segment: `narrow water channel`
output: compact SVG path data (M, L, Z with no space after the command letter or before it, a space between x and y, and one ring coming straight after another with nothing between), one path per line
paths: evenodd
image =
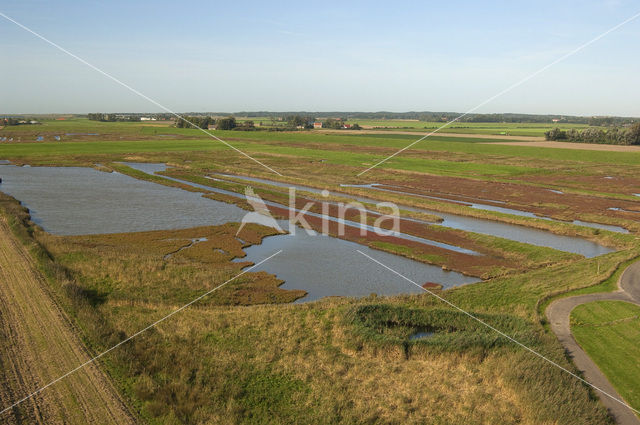
M392 235L398 238L416 242L470 255L482 255L475 251L457 246L420 237L400 232L396 232ZM332 222L342 223L348 226L360 229L364 229L368 232L375 232L381 230L369 225L354 221L347 220L312 212L306 212L305 215L325 219ZM164 178L170 180L217 193L238 197L243 196L235 192L196 183L167 176L161 176ZM130 167L150 174L154 174L164 170L164 164L128 163L123 163ZM266 200L258 199L268 206L283 207L283 205ZM370 210L364 210L368 213L377 213ZM298 209L294 211L298 213L302 211ZM283 228L287 230L288 226L281 226ZM409 220L415 221L419 220L409 218Z
M439 225L445 227L501 237L507 239L539 246L549 247L562 251L576 253L589 258L612 252L612 249L583 238L559 235L546 231L513 224L448 213L416 207L401 206L402 209L421 212L438 216L444 219ZM241 180L269 184L280 187L293 187L297 189L319 194L323 190L306 186L284 183L261 178L242 176L220 175L224 177L231 177ZM361 202L375 203L380 201L375 199L359 196L355 196L334 191L329 193L338 196L346 196ZM601 227L610 230L607 225L597 225ZM585 223L576 221L576 225ZM626 229L618 228L625 232Z

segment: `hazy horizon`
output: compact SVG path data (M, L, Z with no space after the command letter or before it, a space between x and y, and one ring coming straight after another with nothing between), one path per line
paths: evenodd
M390 110L368 111L337 111L283 110L259 110L221 111L197 111L173 111L178 115L201 114L207 114L223 116L228 115L251 118L252 116L242 115L247 113L252 114L262 113L271 114L312 114L319 118L326 116L321 114L327 114L326 117L333 117L339 114L351 114L355 113L362 114L390 113L392 114L415 113L425 113L462 114L465 112L457 111L442 111L438 110L430 111L394 111ZM86 115L92 113L123 114L146 114L150 115L163 114L171 114L163 110L152 111L148 110L134 111L102 110L92 110L83 112L42 112L38 113L32 112L17 113L11 112L0 112L0 116L43 116ZM640 118L640 116L622 115L579 115L547 113L507 112L485 112L486 115L516 115L549 116L587 118L594 117L603 118L607 117L618 118ZM404 120L419 121L418 119L400 118L384 118L391 120ZM378 119L376 118L362 118L360 119ZM353 118L355 121L360 118Z

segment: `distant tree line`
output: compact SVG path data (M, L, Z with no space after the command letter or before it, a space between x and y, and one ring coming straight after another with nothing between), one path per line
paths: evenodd
M1 125L12 126L23 124L19 121L23 121L25 120L9 117L11 118L3 118L0 122L3 124Z
M33 118L21 117L22 118L10 117L3 117L5 118L0 118L0 125L7 126L27 125L34 124L41 124Z
M248 120L237 122L236 123L235 118L231 117L230 117L233 121L232 125L231 123L231 128L229 128L229 124L223 124L223 126L227 129L231 129L241 131L250 131L257 130L254 121Z
M115 114L95 113L88 113L86 117L90 120L99 121L116 121L115 118Z
M415 111L403 112L390 112L386 111L372 112L318 111L313 112L302 111L277 112L273 111L242 111L233 113L225 112L209 113L213 115L230 115L250 117L268 117L280 120L287 117L296 115L314 117L341 117L344 121L361 119L376 120L391 120L406 119L430 122L446 122L457 118L462 114L458 112ZM634 122L638 118L622 117L593 117L541 114L499 113L497 114L468 114L457 121L462 123L469 122L477 123L482 122L497 123L501 122L508 123L555 123L553 122L584 124L597 126L612 125L620 126Z
M583 143L596 143L620 145L640 145L640 121L627 128L619 127L613 127L606 130L598 128L587 128L582 130L572 129L566 131L556 128L545 132L545 136L546 140L559 141L565 141Z
M267 111L213 112L197 112L184 112L185 116L211 117L216 116L267 117L274 121L285 122L289 128L310 125L318 117L339 117L344 121L350 121L366 119L371 120L415 120L427 122L447 122L456 119L461 123L566 123L585 124L593 126L619 126L628 125L639 120L638 118L626 117L594 117L540 114L503 113L491 114L468 114L459 119L460 112L413 111L405 112L391 112L387 111L367 112L323 111L324 112L294 111L285 112ZM140 116L151 115L138 113L121 113L117 114L89 114L94 119L102 121L125 121L130 120L137 121ZM159 120L175 119L174 115L167 113L150 113ZM306 120L306 124L300 124Z
M607 127L616 126L620 126L632 124L639 120L633 118L619 117L590 117L588 120L588 125L593 126Z
M4 118L2 121L3 125L10 126L18 125L20 124L20 120L16 118Z
M344 125L343 121L339 119L335 119L329 118L325 120L324 120L322 124L323 129L324 128L335 129L342 129Z
M285 116L285 120L289 126L295 128L299 127L303 127L309 129L313 128L313 124L316 119L314 116L308 115L289 115Z
M216 129L221 130L232 130L237 127L237 123L235 117L231 116L227 117L218 119L216 125Z
M360 130L363 128L357 123L355 123L349 126L350 125L344 124L346 120L342 119L337 119L329 118L324 120L322 124L322 128L336 129L345 129L356 130Z
M203 129L208 129L209 125L215 124L216 120L209 116L182 116L182 118L176 118L175 125L176 128L191 128L195 127Z
M207 129L213 124L217 130L239 130L246 131L255 130L254 122L249 120L238 122L235 117L231 116L216 119L210 116L183 116L182 119L177 118L175 124L176 128L191 128L195 127L203 129Z
M132 115L109 113L88 113L86 117L90 120L106 122L127 121L140 121L140 116L136 115Z

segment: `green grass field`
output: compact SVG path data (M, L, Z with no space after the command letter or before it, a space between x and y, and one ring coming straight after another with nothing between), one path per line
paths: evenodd
M204 150L215 149L220 142L210 141L207 135L197 129L180 129L161 124L131 123L122 122L114 123L106 123L81 119L65 121L48 121L38 126L25 126L5 127L0 134L15 137L26 134L90 132L99 134L90 138L100 142L107 135L115 134L124 136L123 140L134 141L141 136L175 135L177 139L146 141L139 141L135 144L123 145L96 145L89 142L80 143L75 147L63 147L65 154L88 153L111 153L124 150L129 145L131 152L138 149L163 151L178 150ZM606 152L582 150L556 149L552 151L535 147L495 145L487 142L502 140L444 137L434 135L416 145L413 149L425 151L446 152L478 156L476 162L481 162L483 158L497 155L535 159L640 165L640 153L616 152ZM225 140L232 141L237 148L267 152L273 148L255 146L255 142L268 145L277 142L288 143L287 149L294 147L303 150L305 145L314 144L314 151L318 143L330 157L332 149L341 150L341 146L399 149L416 140L411 135L337 135L320 134L310 131L292 132L280 132L212 131L215 135ZM37 144L0 144L0 154L9 156L34 154L55 151L55 146L64 146L64 136L62 142L45 141ZM343 159L344 163L357 165L359 161L383 159L385 155L361 155L352 154ZM397 168L403 169L407 166L398 158L391 162ZM179 136L202 139L197 143L181 140ZM312 157L312 152L299 151L294 153ZM31 140L25 136L25 141L36 141L34 136ZM281 153L282 150L275 149L274 152Z
M601 301L586 304L576 307L571 315L572 332L578 342L594 361L607 377L622 396L631 406L640 407L640 345L640 306L620 301Z

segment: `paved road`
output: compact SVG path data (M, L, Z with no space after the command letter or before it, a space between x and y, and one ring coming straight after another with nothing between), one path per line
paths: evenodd
M640 305L640 260L627 268L621 276L618 282L619 290L608 293L597 293L564 298L552 302L546 310L546 314L552 329L572 359L577 368L584 373L584 378L590 383L618 399L623 399L613 387L605 376L574 339L570 329L570 312L579 305L595 301L612 300L626 301ZM640 420L629 408L598 391L598 396L619 425L640 425Z
M635 303L640 304L640 260L627 268L621 277L619 283L620 289L626 293L632 298Z
M16 239L9 228L5 218L0 215L0 411L85 362L89 356L69 321L48 292L48 286L34 266L34 261L21 242ZM37 395L20 404L18 408L0 414L0 424L133 424L133 419L110 381L95 364L91 364L42 391Z

